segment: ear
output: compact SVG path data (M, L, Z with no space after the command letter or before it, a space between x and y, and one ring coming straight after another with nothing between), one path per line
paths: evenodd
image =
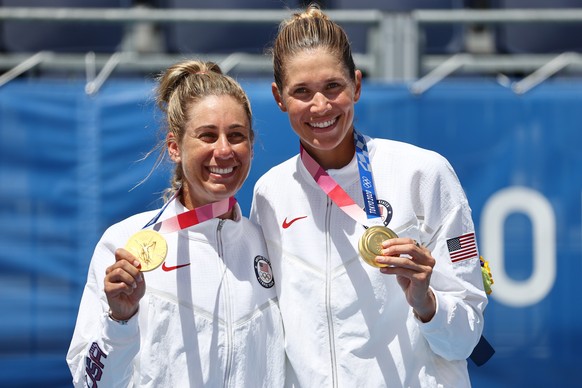
M180 153L180 149L174 134L175 133L169 132L166 138L166 143L168 152L170 159L176 163L180 163L181 161Z
M362 80L362 74L360 70L356 70L355 73L355 85L354 98L354 102L357 102L359 99L361 94Z
M272 93L275 100L277 104L282 112L286 112L287 110L285 105L281 96L281 94L275 82L273 82L272 85Z

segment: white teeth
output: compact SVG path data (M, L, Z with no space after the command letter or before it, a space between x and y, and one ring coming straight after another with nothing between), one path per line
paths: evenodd
M216 174L220 174L222 175L231 173L234 169L233 167L227 168L222 168L210 166L209 168L210 172Z
M332 119L324 122L316 123L309 123L310 126L318 128L323 128L328 127L332 125L336 122L336 119Z

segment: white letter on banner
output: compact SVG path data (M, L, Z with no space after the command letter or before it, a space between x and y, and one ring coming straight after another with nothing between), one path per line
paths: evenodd
M500 302L510 306L521 307L532 305L543 299L550 291L554 285L556 274L556 255L555 216L549 201L536 191L521 187L514 187L499 191L488 200L484 207L481 219L481 236L483 245L482 249L484 258L489 261L494 281L492 297ZM504 222L510 214L519 212L527 215L531 220L533 231L533 271L529 279L522 281L515 281L508 276L505 270L504 243Z

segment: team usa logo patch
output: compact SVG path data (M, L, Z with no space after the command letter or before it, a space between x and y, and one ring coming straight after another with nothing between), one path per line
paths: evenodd
M260 284L265 288L269 288L273 287L274 283L274 279L273 275L270 261L265 257L259 255L254 258L254 268L257 279Z
M391 220L393 215L393 211L392 207L387 201L380 199L378 199L378 205L380 209L380 213L384 224L384 226L388 226Z

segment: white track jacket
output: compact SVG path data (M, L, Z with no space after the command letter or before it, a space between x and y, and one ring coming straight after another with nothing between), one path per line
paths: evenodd
M105 269L115 261L114 250L123 247L130 236L140 230L157 212L148 212L136 215L110 227L97 245L91 262L74 333L67 357L75 386L109 387L279 387L284 385L285 360L282 325L266 248L260 232L248 219L228 220L211 219L185 230L163 235L168 243L167 257L163 265L150 272L145 272L146 293L140 302L138 313L123 325L108 318L108 305L104 291ZM187 210L175 199L162 214L160 221ZM238 204L235 213L240 214Z
M430 322L423 323L416 318L394 276L384 275L364 262L358 255L358 240L365 230L333 203L311 177L297 155L269 171L256 183L250 219L261 225L269 249L286 337L286 351L289 359L288 380L302 387L470 387L466 360L479 340L483 326L483 311L488 301L483 286L478 253L456 262L459 237L470 236L474 231L470 208L463 190L450 164L438 154L407 144L388 140L367 138L376 192L384 223L400 236L413 238L428 248L436 261L430 284L437 300L437 312ZM364 205L356 157L345 168L327 171L363 209Z

